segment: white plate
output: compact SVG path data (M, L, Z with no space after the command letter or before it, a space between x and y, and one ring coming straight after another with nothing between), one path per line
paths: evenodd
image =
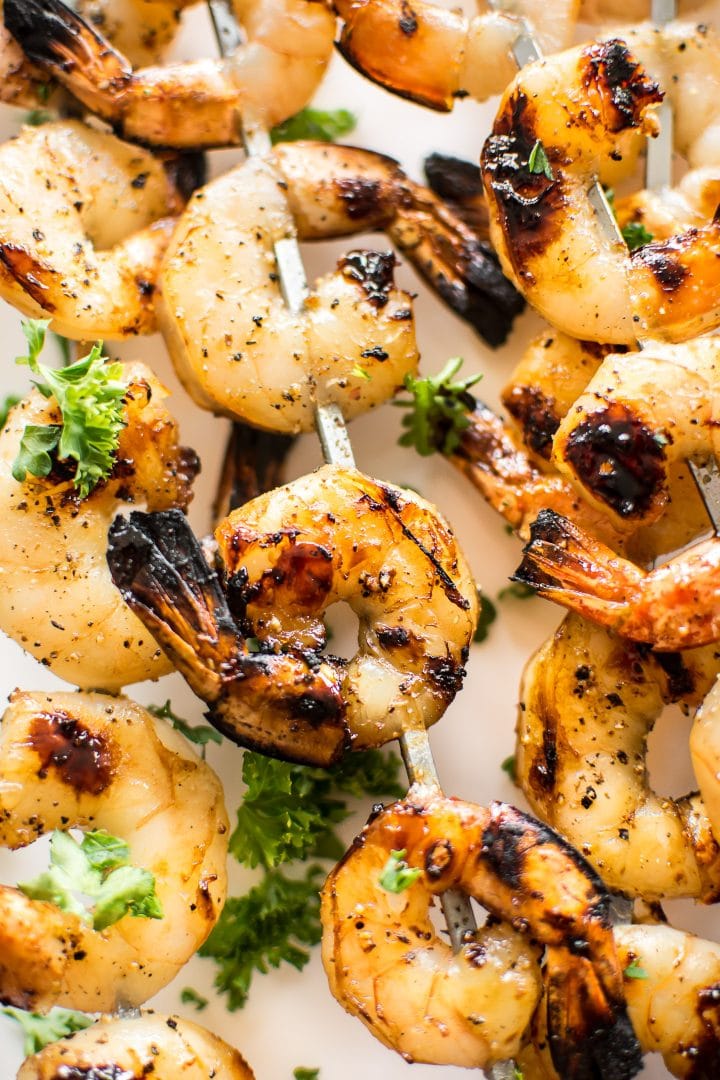
M242 1050L260 1080L290 1078L296 1065L320 1067L321 1080L436 1080L462 1076L459 1069L408 1065L373 1039L360 1022L346 1015L329 995L317 948L308 967L300 974L286 966L266 976L255 976L246 1009L231 1015L212 989L214 963L195 958L151 1004L160 1010L182 1013L210 1028ZM533 650L549 635L562 616L558 609L538 599L503 601L487 642L472 649L465 688L432 733L432 745L445 791L480 804L498 798L526 805L499 765L513 751L515 712L521 669ZM479 581L490 596L495 596L519 561L520 546L465 479L440 458L424 459L397 446L400 411L387 406L352 423L351 435L359 467L374 477L412 486L438 505L455 528ZM432 113L385 93L359 77L337 56L316 101L321 107L351 107L360 117L352 142L397 156L412 177L419 179L425 154L438 149L476 161L493 110L463 101L450 116ZM483 372L477 392L493 406L525 343L541 324L532 314L522 317L508 347L494 352L427 290L407 264L399 272L400 282L416 292L417 331L424 372L435 372L452 354L465 357L465 373ZM181 421L183 440L198 450L204 467L190 517L197 532L207 533L226 424L197 409L180 387L158 337L111 348L112 355L147 360L174 393L169 405ZM687 751L687 727L674 721L652 742L651 763L660 789L677 794L694 786ZM13 689L54 689L64 685L13 643L0 639L0 700ZM197 723L204 709L177 675L157 683L131 687L128 694L142 703L161 703L170 696L178 713ZM27 370L13 368L13 357L23 351L18 314L0 301L0 336L5 354L2 392L27 389ZM210 746L208 758L223 778L231 816L241 796L241 752L229 746ZM14 884L45 867L48 852L42 842L21 853L0 852L0 880ZM390 246L382 236L304 247L310 279L326 271L349 246ZM175 53L184 57L215 52L203 9L195 10L182 33ZM0 1080L11 1080L22 1059L18 1026L0 1016ZM677 925L717 937L716 911L677 902L667 906ZM287 478L301 475L321 463L317 440L306 435L292 454ZM190 985L212 1001L200 1015L180 1002L180 990ZM17 132L23 114L4 108L0 116L3 138ZM231 890L237 895L251 886L253 875L235 866L231 876ZM361 828L370 807L362 805L343 831L348 840ZM649 1058L644 1080L669 1076L660 1059ZM238 158L234 151L213 154L213 169L220 172ZM348 632L337 637L338 650L353 648Z

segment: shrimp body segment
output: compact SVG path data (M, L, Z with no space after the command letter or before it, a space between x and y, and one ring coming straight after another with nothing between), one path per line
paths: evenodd
M718 50L716 39L693 27L675 24L661 32L645 27L626 39L605 40L527 66L509 87L482 155L483 176L490 207L490 231L505 270L525 296L551 323L572 336L632 345L639 336L683 340L720 323L720 227L713 219L669 238L650 243L630 254L621 240L608 239L586 195L608 158L620 159L630 154L639 135L656 130L652 109L664 96L645 70L656 75L678 109L676 148L687 155L690 165L713 164L706 159L717 140L717 94L707 92L708 79L716 78ZM547 168L534 166L538 141L546 154ZM692 101L713 101L695 110ZM709 124L710 135L701 134L701 123Z
M312 429L316 404L337 402L347 419L389 398L418 364L411 297L393 285L393 255L358 250L345 255L336 271L319 280L301 313L291 312L284 301L275 263L274 244L289 237L312 240L382 229L449 302L466 315L473 304L473 277L482 251L474 235L426 189L409 181L391 158L355 148L304 142L279 146L267 161L249 160L196 193L180 221L165 258L161 276L160 324L181 380L200 405L264 428L286 432Z
M217 920L225 900L228 823L220 782L210 768L198 758L183 737L128 700L94 694L15 692L0 728L0 843L11 848L24 847L49 830L92 827L123 839L129 844L132 864L153 873L164 916L159 921L127 917L99 932L78 916L44 901L31 899L15 888L0 886L0 939L3 961L0 971L0 997L6 1002L43 1012L55 1004L85 1011L114 1011L120 1004L139 1005L168 983L205 939Z
M332 51L335 20L325 5L311 0L258 0L238 0L234 7L250 39L225 60L206 59L134 70L127 59L61 0L5 0L5 24L31 60L47 70L78 99L130 140L163 146L193 149L240 144L243 123L254 122L270 127L299 111L312 96L325 70Z
M714 836L720 841L720 686L716 681L696 714L690 740L690 748L694 772L712 828Z
M542 991L538 948L522 939L524 933L547 948L545 978L554 1061L566 1080L594 1074L600 1060L613 1078L634 1076L639 1067L638 1047L625 1013L621 973L607 916L608 897L597 878L579 856L552 831L513 807L495 802L487 809L414 787L406 799L377 813L327 880L322 893L323 961L333 994L383 1042L410 1060L480 1068L517 1053ZM427 914L435 895L459 886L504 923L478 930L456 956L438 936ZM392 851L404 851L407 863L421 873L401 894L385 892L378 881ZM582 997L584 1015L580 1017L572 998Z
M567 519L551 510L542 510L531 529L531 539L513 579L532 586L543 596L593 620L627 638L651 644L659 650L675 650L710 644L720 639L720 541L716 538L702 542L649 571L620 556Z
M125 405L126 426L121 433L116 469L84 499L79 501L71 480L59 465L44 480L28 475L23 483L13 479L12 469L26 424L42 426L59 422L55 404L35 390L13 409L0 438L0 503L4 521L0 542L0 628L59 676L81 687L115 691L124 685L165 674L172 668L138 618L121 602L108 572L106 561L107 529L114 515L129 503L159 510L188 505L198 465L195 453L178 445L177 423L164 406L166 390L143 364L125 365L123 377L128 387Z
M57 1080L61 1077L113 1077L131 1080L149 1075L155 1080L209 1080L254 1080L254 1074L238 1052L209 1031L181 1017L169 1017L149 1012L134 1018L103 1017L90 1027L69 1038L52 1043L25 1061L17 1075L17 1080Z
M517 730L517 777L534 811L582 851L610 888L650 900L686 896L714 902L720 894L720 849L714 839L704 802L695 794L673 799L656 794L649 785L646 763L647 737L665 704L677 701L687 707L698 705L720 669L715 648L709 647L678 655L654 654L570 614L556 633L530 661L524 673Z
M236 509L217 529L216 537L225 586L222 590L200 555L188 557L194 541L179 515L132 515L129 521L117 520L111 532L108 556L113 577L127 602L149 627L195 691L210 704L213 722L237 741L286 757L328 764L350 744L356 748L382 744L410 726L427 725L438 720L459 690L476 621L477 601L471 572L448 526L434 508L413 493L372 480L353 470L327 466ZM349 604L360 620L358 654L349 662L325 654L324 609L339 599ZM255 640L256 652L250 652L245 634ZM167 568L175 563L172 580Z
M17 138L0 145L0 295L28 316L50 319L53 330L75 340L117 340L155 330L154 289L160 263L177 215L185 201L159 161L146 151L75 121L59 121L24 129Z

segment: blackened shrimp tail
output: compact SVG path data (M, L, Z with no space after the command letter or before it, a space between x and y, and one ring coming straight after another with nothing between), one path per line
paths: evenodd
M296 440L294 436L259 429L240 422L233 422L227 446L217 493L213 508L213 520L221 521L232 511L260 495L284 483L284 468L287 457Z
M31 61L42 66L64 85L72 75L70 89L93 107L100 109L101 98L96 98L95 91L98 86L112 84L117 91L131 76L131 69L124 58L83 19L61 0L7 0L3 8L5 25Z
M543 509L531 527L531 538L524 550L523 560L513 576L514 580L533 586L541 593L561 602L559 594L577 591L581 593L588 592L607 601L622 603L626 596L626 589L635 583L619 571L632 565L621 559L614 552L555 511Z

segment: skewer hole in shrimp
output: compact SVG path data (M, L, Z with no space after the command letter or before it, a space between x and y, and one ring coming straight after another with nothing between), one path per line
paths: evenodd
M228 824L220 782L207 764L199 759L183 737L128 700L93 694L15 692L0 728L0 843L11 848L24 847L51 829L93 828L121 838L129 845L132 864L154 874L156 891L164 917L150 920L127 916L102 930L95 930L78 915L4 885L0 887L0 941L3 959L0 968L0 999L20 1007L45 1011L55 1004L86 1011L112 1011L120 1005L138 1006L168 983L207 937L225 903Z
M146 151L75 121L59 121L24 129L18 137L0 145L0 296L30 317L49 318L55 332L75 340L94 339L118 340L155 330L154 292L160 261L185 198L161 163Z
M392 254L352 251L340 261L338 270L319 280L300 315L288 311L277 275L273 244L289 236L310 241L382 229L449 303L470 319L480 291L477 285L489 262L473 233L426 189L408 180L391 158L353 147L301 142L279 146L268 160L249 160L196 193L182 216L165 257L160 280L160 324L177 371L186 388L200 405L260 427L286 432L312 429L316 404L336 401L347 419L387 399L416 367L417 357L411 296L394 286Z
M211 706L211 721L235 741L283 757L328 765L350 746L357 749L382 744L410 727L430 725L440 718L460 688L477 613L476 592L471 573L449 527L435 509L414 493L377 482L351 469L327 466L236 509L215 531L225 585L223 590L204 562L190 531L179 515L131 515L128 520L117 519L111 530L108 555L112 576L127 603L148 626L194 690ZM325 654L324 609L340 599L359 616L359 650L350 663Z
M376 812L338 866L330 873L322 892L323 961L333 994L348 1011L360 1018L378 1039L409 1060L480 1068L517 1054L541 994L541 978L547 988L553 1058L564 1080L589 1076L631 1077L640 1069L639 1049L625 1012L620 971L608 916L609 896L586 862L551 830L515 808L498 802L485 809L414 785L406 799ZM484 905L494 918L470 937L457 955L439 937L428 916L434 896L458 887ZM387 892L378 881L393 851L411 867L412 883L400 893ZM544 973L540 974L538 944L546 948ZM573 998L583 1002L582 1017Z
M299 111L310 99L324 73L332 51L335 20L324 4L309 0L235 0L235 12L249 39L226 59L207 59L134 70L127 59L61 0L6 0L4 7L5 24L27 54L92 111L113 125L127 139L155 145L196 149L240 144L243 124L256 123L270 127Z
M17 1075L17 1080L55 1080L74 1077L114 1077L118 1080L134 1080L150 1075L156 1080L209 1080L254 1080L254 1074L238 1051L204 1028L184 1018L148 1012L134 1018L102 1017L89 1028L49 1045L25 1061Z
M661 30L647 26L616 39L597 42L530 65L518 75L504 97L492 132L482 152L482 171L490 208L490 232L507 275L552 324L575 337L632 345L640 336L684 340L720 322L719 225L712 220L667 239L650 242L630 254L622 242L608 239L586 196L608 158L624 158L640 136L657 130L652 110L666 92L675 112L675 144L692 168L717 164L718 95L706 92L716 75L720 53L715 36L705 28L671 24ZM548 165L538 168L531 159L539 142Z
M57 405L35 390L13 409L0 436L0 505L4 522L0 540L0 628L56 674L81 687L114 691L125 685L166 674L172 668L142 624L121 601L108 572L106 560L107 532L112 517L129 503L155 509L186 508L191 498L191 486L199 467L194 452L178 445L178 425L164 406L165 390L144 364L124 365L123 378L128 388L124 409L126 425L121 434L114 472L82 500L59 462L44 480L28 475L22 483L13 478L12 469L27 424L44 426L58 422Z
M578 848L612 889L651 900L689 896L711 903L720 897L720 849L714 839L704 802L696 793L674 799L657 795L650 787L646 763L647 738L664 706L674 701L689 709L701 702L720 669L716 648L708 647L679 655L653 653L571 614L529 662L524 673L517 724L516 777L533 810Z

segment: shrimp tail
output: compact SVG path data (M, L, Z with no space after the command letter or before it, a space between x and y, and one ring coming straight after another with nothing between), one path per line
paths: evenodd
M150 514L134 512L127 518L117 517L110 527L107 558L112 578L131 610L141 619L184 676L192 689L210 705L208 720L236 743L283 759L327 766L340 758L349 744L342 691L342 662L323 662L314 655L251 651L247 640L234 618L217 574L208 566L200 546L182 512L173 510Z
M523 560L513 576L513 580L529 585L547 598L590 616L596 611L610 612L615 608L620 614L626 607L629 596L642 579L642 573L629 561L621 558L613 551L553 510L543 509L531 527L531 538L524 550Z
M436 152L429 155L423 163L424 173L429 187L437 197L443 200L480 239L485 240L489 238L489 214L483 188L479 166L466 160Z
M554 1066L563 1080L628 1080L642 1069L642 1054L623 1001L610 999L590 960L579 956L568 956L568 949L550 946L546 953L547 1017L549 1046Z
M119 93L132 76L132 70L126 59L119 53L80 16L60 0L8 0L3 7L5 25L31 61L41 66L65 85L93 110L109 119L109 99Z

